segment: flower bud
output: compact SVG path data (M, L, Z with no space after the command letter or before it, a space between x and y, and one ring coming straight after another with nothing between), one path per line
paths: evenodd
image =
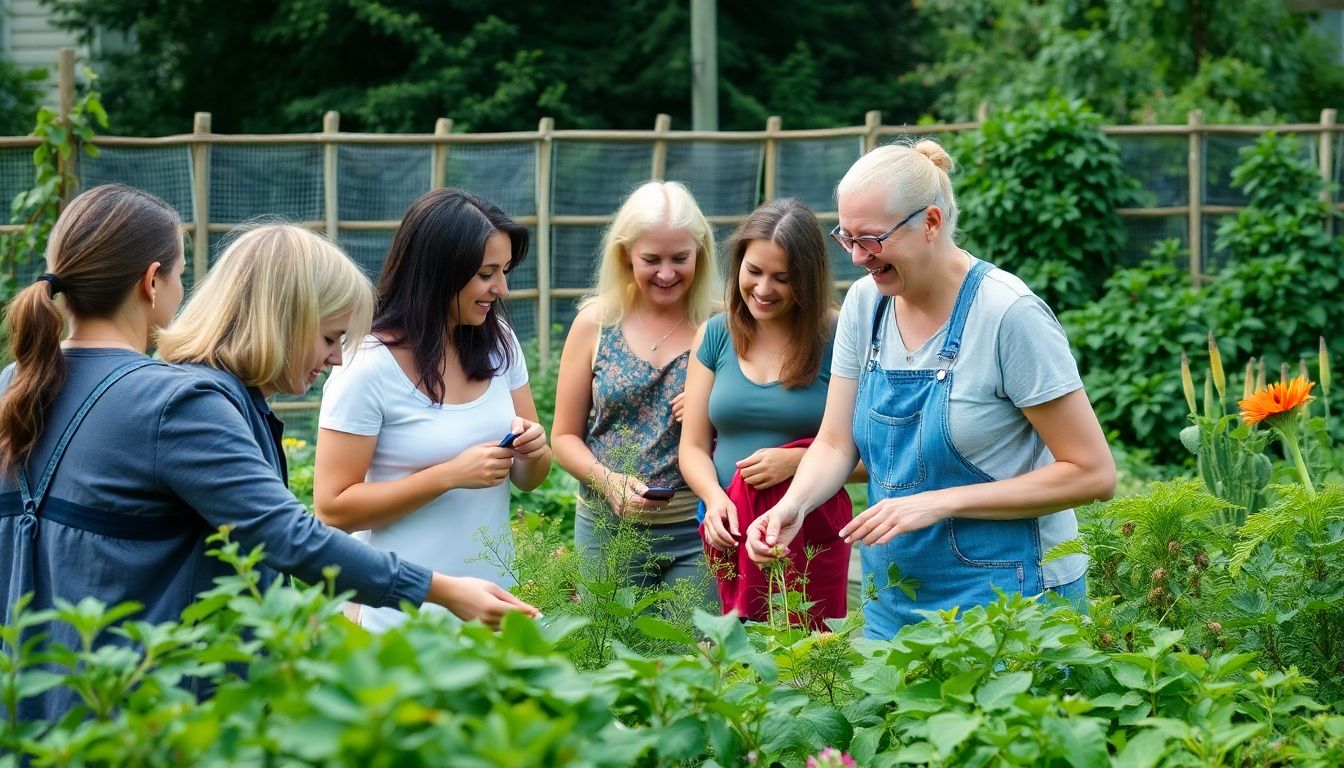
M1329 355L1323 335L1319 339L1318 363L1319 367L1318 376L1321 386L1323 395L1329 398L1331 383L1331 373Z
M1182 388L1189 410L1192 415L1198 413L1197 408L1196 397L1193 380L1189 364L1188 355L1183 351L1181 358L1181 368L1180 368Z
M1135 529L1135 523L1132 521L1128 521L1122 525L1121 530L1122 534L1127 537L1132 536Z
M1103 633L1099 639L1099 643L1104 646L1111 646L1114 642L1114 638L1112 634L1108 633Z
M1194 555L1194 563L1197 568L1202 569L1206 569L1210 566L1210 561L1208 556L1202 549Z
M1265 361L1262 356L1257 362L1257 366L1256 381L1254 389L1257 391L1265 389L1267 383L1265 365Z
M1225 374L1221 356L1212 331L1208 333L1208 341L1210 360L1213 382L1218 394L1220 401L1225 401Z
M1151 578L1154 583L1160 583L1165 581L1168 574L1165 568L1159 567L1151 573Z
M1248 361L1245 370L1242 401L1250 398L1254 392L1255 370L1255 358L1251 357Z
M1149 592L1146 599L1148 604L1155 605L1161 601L1166 593L1165 589L1160 586L1154 586Z
M1181 545L1177 540L1172 540L1168 542L1167 549L1169 553L1174 554L1178 554L1181 550Z
M1216 635L1220 635L1222 631L1222 625L1218 622L1208 622L1207 627L1212 634Z

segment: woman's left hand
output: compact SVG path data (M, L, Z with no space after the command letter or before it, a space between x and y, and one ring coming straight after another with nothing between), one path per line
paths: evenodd
M747 484L757 490L764 490L792 478L796 472L806 449L800 448L764 448L735 463L740 475Z
M671 403L672 413L676 422L680 423L683 419L684 408L685 392L683 391L672 398Z
M860 540L868 546L886 544L899 534L923 529L954 515L946 492L956 489L947 489L942 491L929 491L906 497L885 499L870 507L852 520L840 530L840 536L849 544Z
M515 417L512 423L511 432L518 435L512 445L516 458L525 461L532 460L542 457L548 448L545 431L541 424L519 417Z

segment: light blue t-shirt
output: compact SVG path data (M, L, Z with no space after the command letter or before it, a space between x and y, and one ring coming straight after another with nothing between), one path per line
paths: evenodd
M972 303L955 366L949 409L949 432L953 443L966 458L995 480L1015 477L1054 462L1054 458L1021 409L1049 402L1084 387L1065 334L1051 310L1016 276L996 268L987 273ZM832 375L857 380L870 355L873 320L880 295L871 277L865 276L852 285L844 302L837 331ZM917 349L907 350L899 334L899 315L883 324L879 365L889 370L938 368L938 353L947 337L947 323ZM1076 515L1071 508L1038 518L1043 552L1078 535ZM1087 557L1075 554L1043 565L1044 586L1053 587L1074 581L1086 573Z

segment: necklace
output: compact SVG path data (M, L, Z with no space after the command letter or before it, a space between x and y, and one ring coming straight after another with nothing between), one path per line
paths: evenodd
M653 342L650 347L650 352L656 352L660 344L665 341L685 322L687 316L683 315L681 319L665 334L660 338ZM648 332L641 315L636 314L636 317L646 337L652 338L652 334Z

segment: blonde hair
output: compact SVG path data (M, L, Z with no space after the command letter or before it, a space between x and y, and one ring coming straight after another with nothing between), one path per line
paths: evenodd
M602 323L608 325L618 323L633 305L635 298L633 271L630 259L630 247L648 232L656 228L683 229L690 233L697 246L695 271L688 296L688 317L694 326L708 319L716 310L719 289L713 231L687 188L679 182L649 181L636 188L625 200L605 232L597 271L595 293L583 300L580 308L595 305L599 309Z
M837 199L856 192L877 188L886 191L887 210L894 215L906 215L926 205L936 205L943 211L943 235L950 239L955 236L958 211L949 175L954 167L952 158L942 146L933 140L925 139L913 144L899 142L878 147L859 158L840 181L837 190Z
M227 248L197 287L172 325L159 334L158 347L164 360L173 363L202 363L231 372L248 385L285 391L299 391L305 376L303 356L314 342L323 321L349 315L345 341L345 354L352 354L369 329L375 299L371 282L338 246L316 233L294 224L266 224L241 233Z

